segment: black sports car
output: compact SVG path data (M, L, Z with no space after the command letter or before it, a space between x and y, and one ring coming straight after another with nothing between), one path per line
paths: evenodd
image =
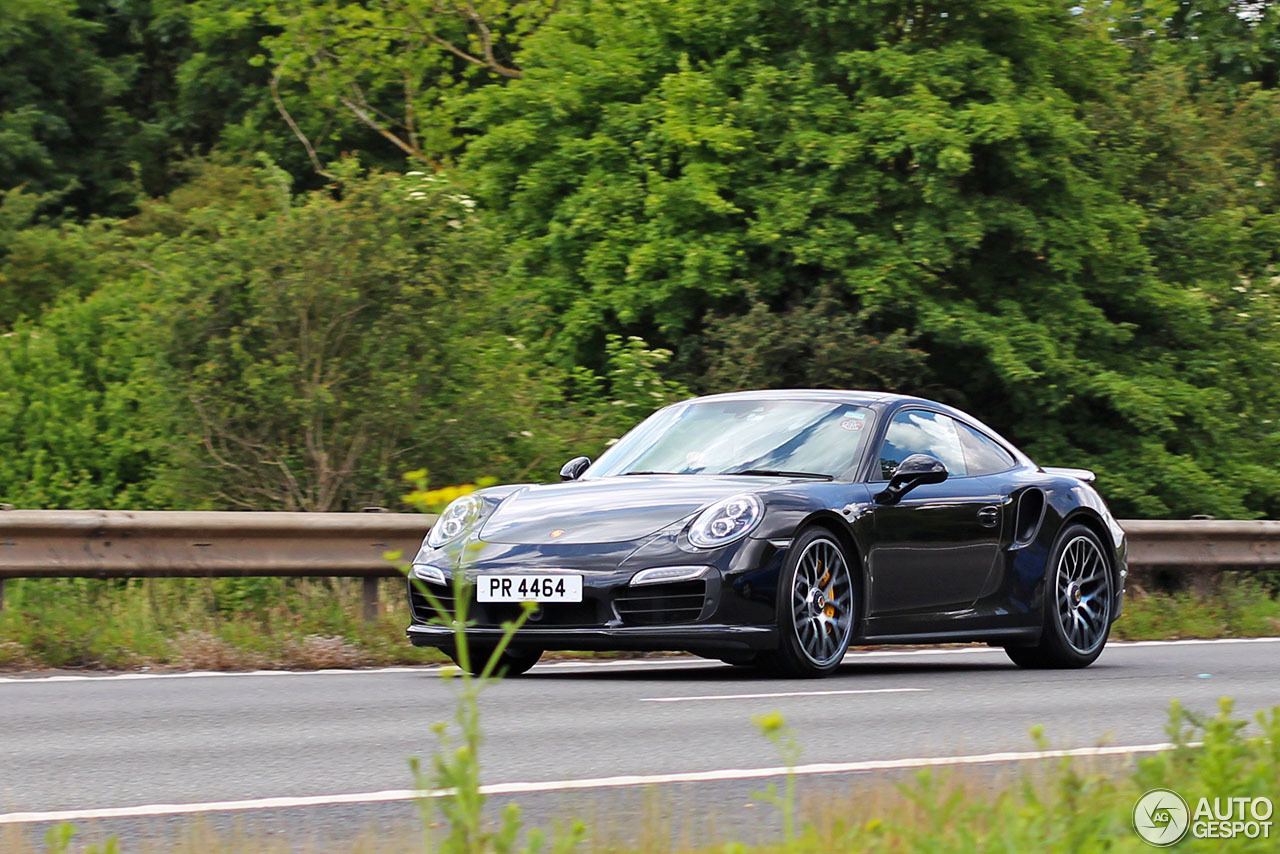
M918 398L871 392L794 390L741 392L691 399L657 411L592 462L581 456L564 465L561 484L494 486L457 499L442 513L413 562L413 575L451 610L456 574L468 581L467 646L484 655L527 601L538 603L500 662L509 674L528 670L545 649L680 650L791 676L821 676L836 670L851 643L923 643L976 641L1003 646L1016 664L1029 667L1084 667L1097 659L1121 610L1126 572L1126 537L1083 469L1041 467L976 419L956 409ZM454 633L411 583L412 643L453 653Z

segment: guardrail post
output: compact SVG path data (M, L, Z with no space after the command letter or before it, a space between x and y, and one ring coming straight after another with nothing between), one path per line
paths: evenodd
M5 607L4 588L5 579L0 578L0 612L3 612ZM4 503L0 503L0 512L14 510L14 506L12 504Z
M376 622L379 612L379 577L366 576L362 580L362 618L367 623Z

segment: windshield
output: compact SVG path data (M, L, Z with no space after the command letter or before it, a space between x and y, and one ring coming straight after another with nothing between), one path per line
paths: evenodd
M583 477L591 478L644 473L699 474L762 473L807 474L837 477L856 463L871 426L872 412L866 407L817 401L752 399L683 403L658 411L623 437L590 467Z

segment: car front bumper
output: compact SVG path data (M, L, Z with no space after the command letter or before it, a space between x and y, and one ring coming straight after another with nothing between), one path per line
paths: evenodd
M549 650L624 650L647 651L731 652L772 650L777 647L777 626L739 626L719 624L695 625L668 625L657 627L596 627L576 628L523 626L516 631L511 641L512 645ZM414 623L405 631L415 646L451 649L457 643L455 629L441 625L427 625ZM502 628L469 627L463 631L468 643L496 643L506 633Z
M454 576L455 568L437 566L437 580L410 579L407 589L412 623L406 634L415 645L448 649L456 644L452 619L462 610L468 642L493 643L503 636L504 626L524 620L512 641L515 646L552 650L688 651L698 653L740 653L777 648L776 585L782 552L767 543L749 540L717 554L699 554L700 563L691 564L689 553L677 549L656 559L643 557L602 569L598 546L540 550L535 554L522 547L470 561L462 578ZM581 601L545 602L526 615L521 603L477 601L478 581L482 576L540 574L570 572L582 576ZM695 578L634 584L638 571L672 566L705 570ZM458 581L465 581L466 601L462 609L455 600Z

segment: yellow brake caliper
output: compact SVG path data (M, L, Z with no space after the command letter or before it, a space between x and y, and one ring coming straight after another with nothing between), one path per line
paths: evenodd
M835 617L835 608L831 601L833 597L833 588L824 590L824 595L828 601L824 609L824 613L829 619ZM819 587L825 587L831 579L831 573L827 571L820 582Z

